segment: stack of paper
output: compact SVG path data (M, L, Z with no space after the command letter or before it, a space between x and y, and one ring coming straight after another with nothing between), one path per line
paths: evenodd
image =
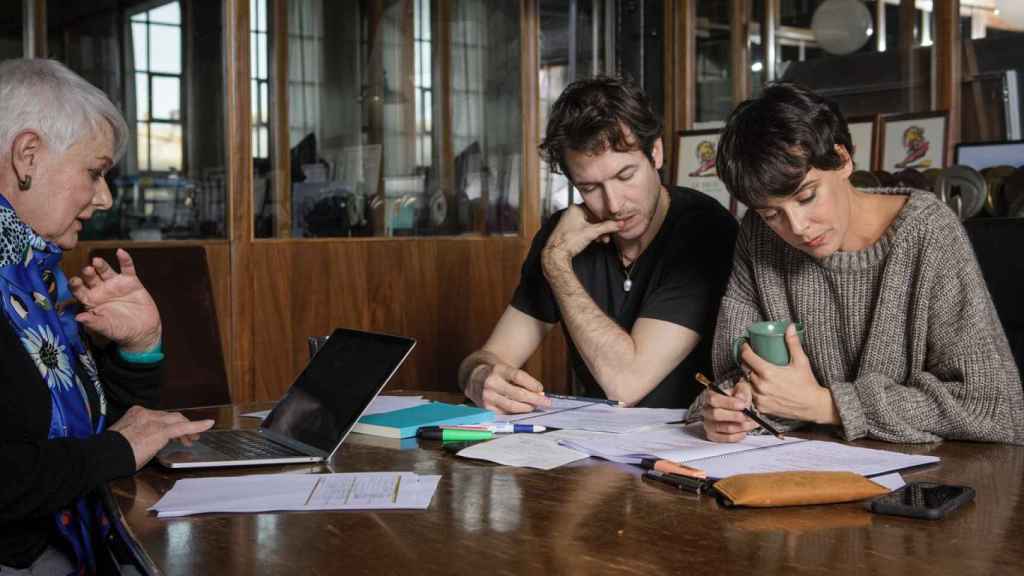
M649 431L626 435L605 435L590 437L564 439L559 442L567 448L617 462L637 463L644 458L655 458L680 462L704 470L710 477L723 478L744 473L755 473L811 470L820 471L846 471L868 476L874 476L938 462L939 458L926 455L910 455L892 451L863 448L834 442L814 441L790 437L781 440L769 435L748 436L738 443L715 443L702 439L699 424L693 426Z
M768 435L749 435L738 443L716 443L704 439L700 430L702 425L698 424L687 427L667 427L628 434L619 434L597 435L575 439L566 439L561 442L563 446L611 461L633 464L639 463L643 459L663 459L677 462L681 462L771 446L787 442L795 442L800 440L794 437L781 439Z
M500 421L513 421L518 423L543 425L552 428L618 433L625 433L671 422L682 421L688 412L684 409L627 408L598 403L585 403L562 400L548 410L540 410L525 414L502 415L496 418Z
M412 472L372 472L368 473L305 474L277 474L181 479L151 508L160 517L173 517L212 512L247 512L325 510L405 509L427 509L441 477L437 475L419 475Z

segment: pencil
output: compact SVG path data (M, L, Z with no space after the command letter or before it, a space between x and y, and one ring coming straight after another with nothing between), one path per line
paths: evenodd
M784 436L770 424L752 407L748 407L741 411L759 425L779 439L784 439ZM721 389L718 385L711 381L701 373L697 373L695 377L698 382L708 389L714 392L722 395L729 396L726 392Z

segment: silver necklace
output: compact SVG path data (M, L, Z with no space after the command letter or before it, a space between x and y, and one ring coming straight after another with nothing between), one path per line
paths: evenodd
M636 259L632 260L628 266L624 264L622 254L618 246L613 244L615 247L617 259L621 266L625 277L623 284L623 291L629 293L633 284L631 279L631 275L636 264Z

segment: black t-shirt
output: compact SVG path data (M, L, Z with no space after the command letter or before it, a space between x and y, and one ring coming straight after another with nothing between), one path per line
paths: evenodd
M718 308L729 276L738 226L734 218L715 200L704 194L688 188L670 188L669 212L652 242L632 265L630 273L631 290L626 292L623 286L626 275L616 248L612 244L593 243L573 259L573 268L580 282L599 308L627 332L631 332L635 320L642 317L671 322L693 330L702 336L696 348L655 388L637 406L687 408L700 390L693 376L700 371L711 377L710 349ZM564 211L552 216L535 237L522 270L520 283L510 303L517 309L544 322L553 323L561 321L561 312L542 270L541 253ZM605 394L589 371L566 329L573 377L573 393L603 398Z

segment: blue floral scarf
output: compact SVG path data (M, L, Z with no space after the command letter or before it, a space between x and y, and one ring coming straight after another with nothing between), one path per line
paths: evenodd
M84 438L101 432L105 426L106 402L94 359L82 342L76 320L77 306L63 304L73 302L66 278L59 265L63 252L60 247L41 238L19 219L7 199L0 195L0 294L3 310L10 325L35 364L50 391L51 399L51 419L48 438ZM77 564L77 573L97 571L93 546L94 526L99 525L101 531L107 530L109 525L98 504L88 497L82 497L55 514L56 529L66 540L76 557L71 559ZM98 400L99 414L93 414L86 390L87 385L94 389Z

